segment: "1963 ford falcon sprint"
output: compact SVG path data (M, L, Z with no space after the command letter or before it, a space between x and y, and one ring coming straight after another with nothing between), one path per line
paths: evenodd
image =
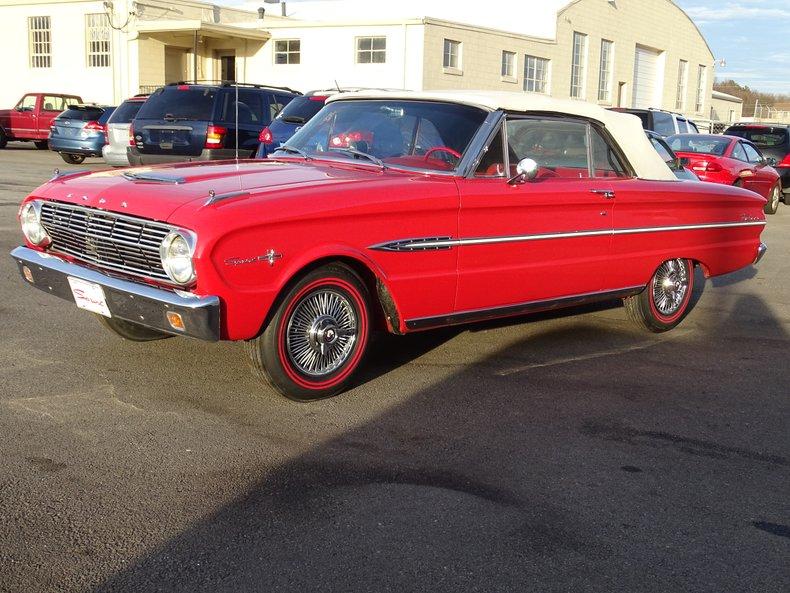
M367 92L339 94L267 161L197 163L56 176L24 200L18 213L27 244L11 252L25 281L96 314L106 327L128 340L147 341L176 334L208 340L244 340L254 373L291 399L313 399L338 393L350 385L376 328L401 333L621 297L629 316L646 331L661 332L678 325L688 309L696 264L709 276L728 273L756 262L763 255L764 198L740 188L677 180L648 142L637 118L581 103L513 93Z

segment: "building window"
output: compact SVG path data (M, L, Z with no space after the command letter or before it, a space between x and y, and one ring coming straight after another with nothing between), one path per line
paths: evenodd
M447 39L444 40L443 63L443 67L446 68L460 70L461 68L461 42Z
M515 78L515 66L516 56L515 52L504 51L502 52L501 73L501 77L511 78L511 79Z
M688 62L680 59L678 69L678 80L675 105L675 109L681 112L685 110L686 94L687 90L688 68Z
M548 82L549 60L544 58L526 55L525 57L524 78L524 90L529 92L548 93Z
M598 101L602 102L611 103L611 85L613 69L612 68L613 61L614 43L608 40L601 40L601 50L598 89Z
M386 62L386 37L362 37L357 39L357 45L356 62L360 64L368 64L373 63L380 64Z
M109 20L108 16L104 13L98 13L94 14L86 14L86 45L87 67L109 67L111 54L110 47L111 42Z
M587 35L577 32L573 32L573 46L571 76L570 97L582 99L585 98L587 50Z
M696 97L695 111L702 114L704 106L704 96L706 88L706 66L702 65L698 65L698 71Z
M287 40L275 40L275 64L300 64L300 40L296 39L291 39Z
M28 17L30 68L51 68L51 39L50 16Z

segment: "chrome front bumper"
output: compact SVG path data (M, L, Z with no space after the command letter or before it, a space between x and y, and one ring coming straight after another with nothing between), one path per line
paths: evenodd
M761 242L758 247L757 254L753 263L753 264L757 264L763 257L765 254L767 250L767 246L763 243Z
M89 268L70 263L56 256L21 246L14 249L10 255L16 262L25 281L39 289L74 303L68 277L73 277L101 285L105 294L106 302L112 316L150 328L174 335L182 335L216 342L220 337L220 302L217 296L198 296L155 287L107 275ZM178 313L184 322L184 331L175 330L166 319L169 312ZM26 277L25 268L29 270L33 282Z

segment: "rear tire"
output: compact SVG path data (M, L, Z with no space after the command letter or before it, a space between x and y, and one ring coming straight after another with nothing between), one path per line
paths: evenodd
M369 293L363 281L351 268L339 263L333 263L309 272L288 290L275 306L274 313L263 332L255 339L245 342L245 348L253 374L288 398L299 401L309 401L330 397L347 389L352 383L354 374L363 358L369 342L371 319Z
M84 155L74 154L60 153L60 155L65 162L71 164L80 164L84 161L86 157Z
M630 319L640 328L655 333L667 331L678 325L686 315L693 291L694 267L692 260L682 259L674 259L663 262L656 271L647 286L641 293L624 299L625 309Z
M98 319L104 327L124 339L135 342L145 342L174 337L170 334L148 328L144 326L116 318L108 318L101 315L97 315Z
M42 140L38 141L34 141L34 143L35 147L39 150L47 150L49 145L47 140Z
M781 196L781 186L778 182L771 190L768 197L768 201L763 209L765 214L773 215L777 213Z

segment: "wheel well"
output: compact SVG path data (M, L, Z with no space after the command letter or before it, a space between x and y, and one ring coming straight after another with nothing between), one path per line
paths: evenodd
M262 329L265 328L284 294L305 275L316 269L331 263L340 263L344 264L356 272L363 281L371 297L372 320L374 329L400 333L400 325L397 307L388 289L373 271L364 263L352 257L344 256L328 256L309 263L295 272L281 288L267 316Z

